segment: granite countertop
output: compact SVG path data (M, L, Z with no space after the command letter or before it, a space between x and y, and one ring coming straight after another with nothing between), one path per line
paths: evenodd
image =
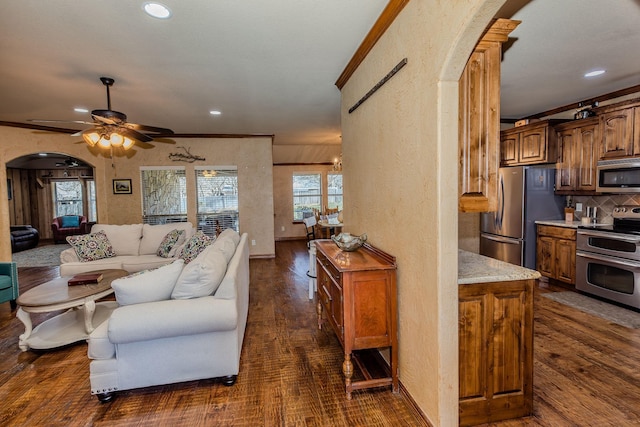
M541 277L540 272L501 261L488 257L459 249L458 252L458 285L480 283L506 281L537 279Z
M578 226L582 224L581 223L580 221L576 221L568 222L563 219L561 220L539 220L535 221L535 224L546 225L562 227L569 228L578 228Z

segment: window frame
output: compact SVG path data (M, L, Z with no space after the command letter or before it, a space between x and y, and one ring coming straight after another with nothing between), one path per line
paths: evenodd
M175 222L187 222L188 212L187 182L186 171L186 167L182 166L142 166L139 168L140 178L141 204L142 222L148 224L161 224ZM147 213L148 208L146 205L148 199L147 196L146 179L143 173L149 171L178 171L178 183L177 187L178 203L178 207L177 212L171 212L155 213L151 214Z
M303 209L302 212L302 217L296 219L296 207L300 205L301 206L307 205L314 209L315 204L303 203L305 204L296 204L296 200L302 197L313 197L318 199L318 210L322 210L323 202L323 176L322 172L312 171L294 171L291 178L292 188L291 195L292 193L292 203L293 223L302 223L305 214ZM300 176L317 176L319 185L318 189L320 193L316 194L296 195L295 179Z
M216 224L222 229L231 228L240 233L239 197L240 197L238 166L198 166L194 167L194 171L196 202L196 207L197 229L203 231L205 234L213 236L216 234ZM226 197L223 190L228 184L222 183L221 194L211 196L214 197L223 197L221 200L223 205L222 209L215 209L216 200L212 205L201 203L201 198L202 194L200 180L205 178L204 171L215 171L224 175L224 178L235 178L233 185L235 193L230 195L236 197ZM226 207L227 202L235 205L235 209Z

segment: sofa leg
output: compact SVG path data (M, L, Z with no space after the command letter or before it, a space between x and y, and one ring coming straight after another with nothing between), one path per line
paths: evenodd
M235 384L237 377L237 375L229 375L222 378L222 381L225 386L231 386Z
M107 403L113 401L115 397L115 393L111 392L107 392L109 393L99 393L96 395L100 403Z

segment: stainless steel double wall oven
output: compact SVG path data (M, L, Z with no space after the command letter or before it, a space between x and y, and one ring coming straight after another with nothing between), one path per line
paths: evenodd
M576 275L576 288L581 291L636 308L640 308L640 207L634 206L616 206L613 211L614 225L582 226L577 230Z

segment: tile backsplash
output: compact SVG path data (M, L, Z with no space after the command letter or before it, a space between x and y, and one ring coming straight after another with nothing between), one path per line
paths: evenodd
M598 207L597 216L597 222L610 224L613 223L612 211L615 206L622 205L636 205L640 206L640 194L635 194L631 195L614 195L592 196L566 196L571 197L572 205L573 207L577 203L582 203L583 212L576 211L575 215L577 220L581 219L582 215L586 210L587 206Z

